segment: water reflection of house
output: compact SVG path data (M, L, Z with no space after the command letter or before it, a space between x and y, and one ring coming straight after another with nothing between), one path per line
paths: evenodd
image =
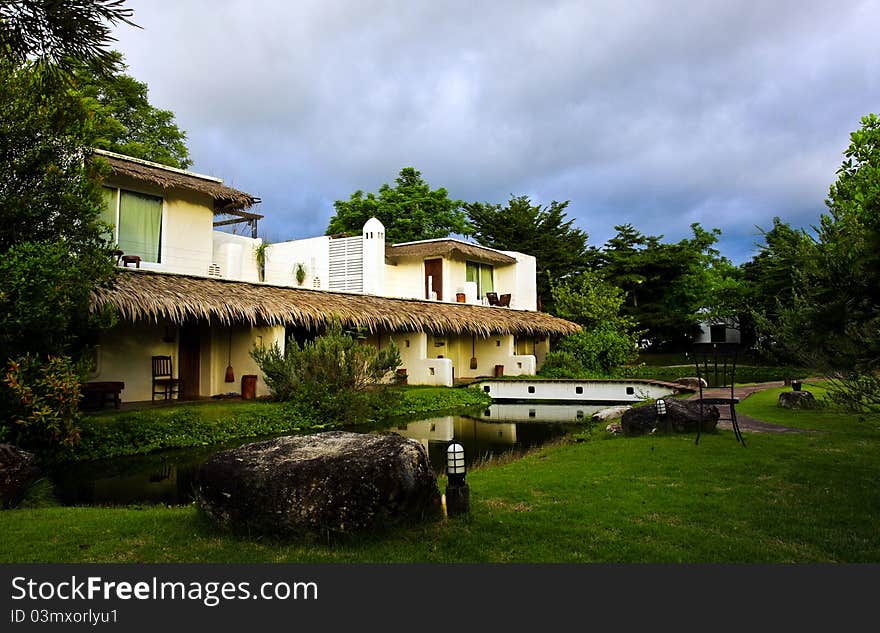
M589 421L594 412L607 408L607 404L594 405L590 404L565 405L533 403L535 404L502 404L496 403L482 411L482 418L488 421L507 422L567 422L580 423Z
M172 355L176 374L183 379L183 396L196 397L239 391L238 385L225 382L227 364L237 376L260 373L249 354L254 345L283 345L289 335L302 339L317 335L333 317L364 332L365 340L380 347L393 340L399 349L410 384L450 385L462 377L535 374L549 349L549 337L575 332L579 326L536 310L535 259L531 255L492 249L452 239L386 245L383 225L374 218L366 222L360 235L348 237L323 236L268 245L256 236L256 225L262 216L249 210L260 199L224 185L219 179L105 152L98 153L111 167L105 182L106 220L113 228L112 238L122 253L118 262L125 267L114 288L94 291L93 308L113 307L121 316L120 323L101 338L93 380L125 382L123 400L149 400L152 392L151 355ZM248 225L251 236L229 234L215 228L236 224ZM506 297L507 308L489 304L497 297ZM267 392L259 380L257 394Z

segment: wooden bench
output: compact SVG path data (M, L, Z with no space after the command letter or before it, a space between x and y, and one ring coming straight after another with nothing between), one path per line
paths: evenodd
M115 409L119 409L121 401L120 394L124 387L124 382L118 381L105 381L101 382L92 382L84 383L81 388L82 401L81 402L83 408L103 408L104 404L109 401L113 401Z

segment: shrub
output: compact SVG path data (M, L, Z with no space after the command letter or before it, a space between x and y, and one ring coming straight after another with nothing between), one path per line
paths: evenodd
M271 347L254 347L251 354L263 373L266 384L274 399L286 402L292 400L296 392L298 379L294 363L296 357L291 354L282 353L277 344L273 343ZM287 348L290 349L290 341Z
M575 356L575 355L567 351L557 351L548 352L538 375L550 378L572 378L579 377L586 372L582 365Z
M381 415L393 406L393 398L381 383L389 378L401 363L398 349L392 344L381 350L359 342L341 328L339 322L333 322L325 334L301 345L291 337L283 354L276 345L267 350L254 349L251 354L266 376L266 381L274 398L289 402L296 407L302 416L318 422L335 422L352 423L361 422Z
M80 371L69 357L51 356L44 361L34 356L27 355L9 362L4 381L8 389L1 439L29 448L52 449L71 446L79 440L79 433Z

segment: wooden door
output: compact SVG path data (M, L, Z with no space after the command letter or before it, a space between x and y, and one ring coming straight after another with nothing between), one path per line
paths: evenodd
M180 397L182 399L196 399L200 393L200 329L197 323L189 323L182 326L179 331L178 376L183 382Z
M437 300L443 300L442 291L443 281L442 277L443 259L424 260L425 276L425 299L431 299L431 289L436 293Z

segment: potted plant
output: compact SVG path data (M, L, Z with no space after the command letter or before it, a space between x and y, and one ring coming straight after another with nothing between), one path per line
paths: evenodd
M255 259L257 266L259 278L259 281L264 281L265 277L265 270L267 251L269 244L267 241L262 241L255 249Z
M306 270L304 264L300 262L296 264L295 275L298 285L302 285L304 283L306 276Z

